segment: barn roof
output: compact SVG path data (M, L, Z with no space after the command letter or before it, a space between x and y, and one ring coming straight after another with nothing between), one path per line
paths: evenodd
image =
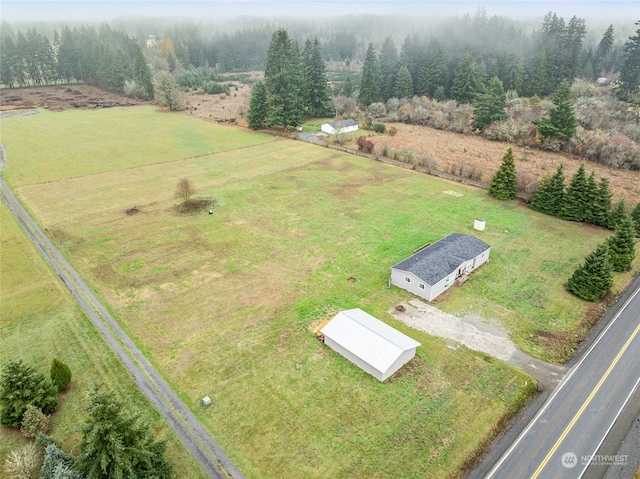
M488 244L471 235L452 233L435 243L421 250L391 268L412 273L429 285L434 285L456 270L464 262L472 259L490 248Z
M347 120L342 120L331 122L328 124L334 128L343 128L351 126L356 126L359 124L353 119L345 119Z
M386 372L404 351L417 347L421 344L416 341L360 309L356 308L340 312L328 323L321 329L321 333L331 339L356 356L382 373Z

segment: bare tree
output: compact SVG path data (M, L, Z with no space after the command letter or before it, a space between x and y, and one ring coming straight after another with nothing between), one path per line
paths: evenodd
M175 197L180 199L184 202L188 202L192 196L196 193L196 189L194 185L190 180L186 178L181 178L176 187L175 193Z

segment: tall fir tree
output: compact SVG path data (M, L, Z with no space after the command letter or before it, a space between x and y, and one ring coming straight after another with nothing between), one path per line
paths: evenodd
M291 40L286 30L281 28L273 33L267 56L267 63L265 69L265 83L267 94L267 101L268 109L266 121L267 126L276 126L288 129L300 125L304 107L304 73L297 43Z
M594 208L596 199L598 192L598 185L595 178L595 172L592 170L591 174L587 177L586 186L585 193L586 191L586 211L584 221L590 223L595 224L595 212Z
M398 55L395 44L392 38L390 36L385 38L379 57L379 61L381 77L381 85L380 90L383 100L385 101L394 96L395 91L394 89L396 82L396 76L398 72Z
M589 202L589 196L587 188L587 179L583 162L581 165L573 176L565 193L561 213L561 217L566 220L571 221L581 222L586 220L588 216L590 207Z
M609 223L612 205L611 201L612 193L609 186L609 182L608 178L602 177L598 185L592 208L592 222L598 226L607 227Z
M640 20L634 24L638 26L634 36L629 37L624 46L624 58L620 73L620 79L623 90L629 94L637 91L640 86Z
M467 52L456 70L450 92L451 98L455 100L459 103L472 103L481 89L478 72L477 72L473 56L471 52Z
M601 40L598 45L595 55L595 76L599 76L600 74L604 74L606 70L606 65L605 61L607 56L611 50L614 40L614 32L613 25L610 25L605 32Z
M406 65L403 65L398 72L394 89L394 94L392 95L396 98L411 98L413 95L413 84L410 73Z
M250 128L255 130L263 128L266 124L268 109L266 88L263 81L258 81L253 85L252 90L248 114L248 123Z
M511 147L509 147L503 157L501 165L491 180L488 192L490 195L502 200L515 198L517 193L517 175L514 155Z
M306 93L308 113L313 117L326 116L330 111L330 98L329 85L327 76L326 65L322 57L319 41L315 39L312 45L309 40L305 48L304 61L306 81Z
M344 81L343 85L342 86L342 94L347 97L350 97L354 92L354 88L351 76L347 76Z
M505 113L506 103L506 95L502 83L497 76L493 76L490 80L488 85L484 92L479 94L474 102L475 106L474 113L474 128L481 130L492 123L505 120L510 117Z
M573 105L571 102L571 93L569 81L564 80L554 94L553 102L555 106L549 111L549 118L540 118L533 122L544 139L551 137L555 137L562 141L567 141L572 137L577 128L577 122Z
M430 97L435 98L436 89L440 87L444 90L447 85L448 73L448 68L444 53L440 45L436 40L431 40L428 46L425 59L421 64L418 70L416 85L416 93L420 95L426 95Z
M173 477L171 465L164 459L165 443L156 441L152 438L148 424L141 420L140 415L128 414L125 408L125 402L117 399L113 391L103 391L97 385L89 394L89 402L86 407L87 419L79 428L82 434L79 448L80 454L77 461L78 471L87 479L118 478L127 479L163 477L169 478Z
M364 105L368 106L372 103L380 101L381 97L381 76L380 69L375 51L372 43L370 43L366 52L365 59L362 71L362 78L359 93L359 99Z
M613 284L612 269L611 260L607 244L604 243L597 246L595 250L586 257L584 263L577 268L567 282L567 290L573 292L576 296L589 301L596 301L604 296L611 288Z
M611 260L612 270L618 272L626 272L635 258L635 229L632 219L626 214L618 223L615 231L615 235L609 238L608 244Z
M618 201L615 206L612 210L609 219L608 228L614 230L618 228L618 223L628 215L626 201L625 197L621 197Z
M638 202L631 212L630 216L631 216L633 223L634 221L635 235L636 237L640 238L640 202Z
M564 201L565 185L564 164L562 162L558 167L556 171L552 176L542 180L533 197L530 207L535 210L553 216L559 216L561 212Z
M151 70L140 48L136 45L135 61L134 66L134 80L144 93L144 99L148 100L154 97L153 79Z

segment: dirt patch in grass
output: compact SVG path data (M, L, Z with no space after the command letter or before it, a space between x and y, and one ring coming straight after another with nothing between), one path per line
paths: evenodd
M172 212L175 214L186 215L195 214L199 213L206 212L212 213L212 209L215 203L215 199L211 197L195 198L190 199L172 207Z
M84 84L73 84L71 85L64 85L41 87L32 87L0 90L0 111L37 108L44 108L53 111L61 111L71 109L93 109L150 104L150 102L125 97L121 95L103 90L96 87Z

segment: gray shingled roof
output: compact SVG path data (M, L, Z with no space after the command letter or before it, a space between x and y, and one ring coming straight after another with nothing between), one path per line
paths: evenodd
M472 259L491 247L488 244L471 235L452 233L442 239L418 252L392 267L394 269L410 272L430 285L434 285L450 274L464 262Z
M328 124L334 128L336 128L336 125L338 125L338 128L343 128L351 126L358 125L358 123L353 119L345 119L347 120L342 120L331 122Z

